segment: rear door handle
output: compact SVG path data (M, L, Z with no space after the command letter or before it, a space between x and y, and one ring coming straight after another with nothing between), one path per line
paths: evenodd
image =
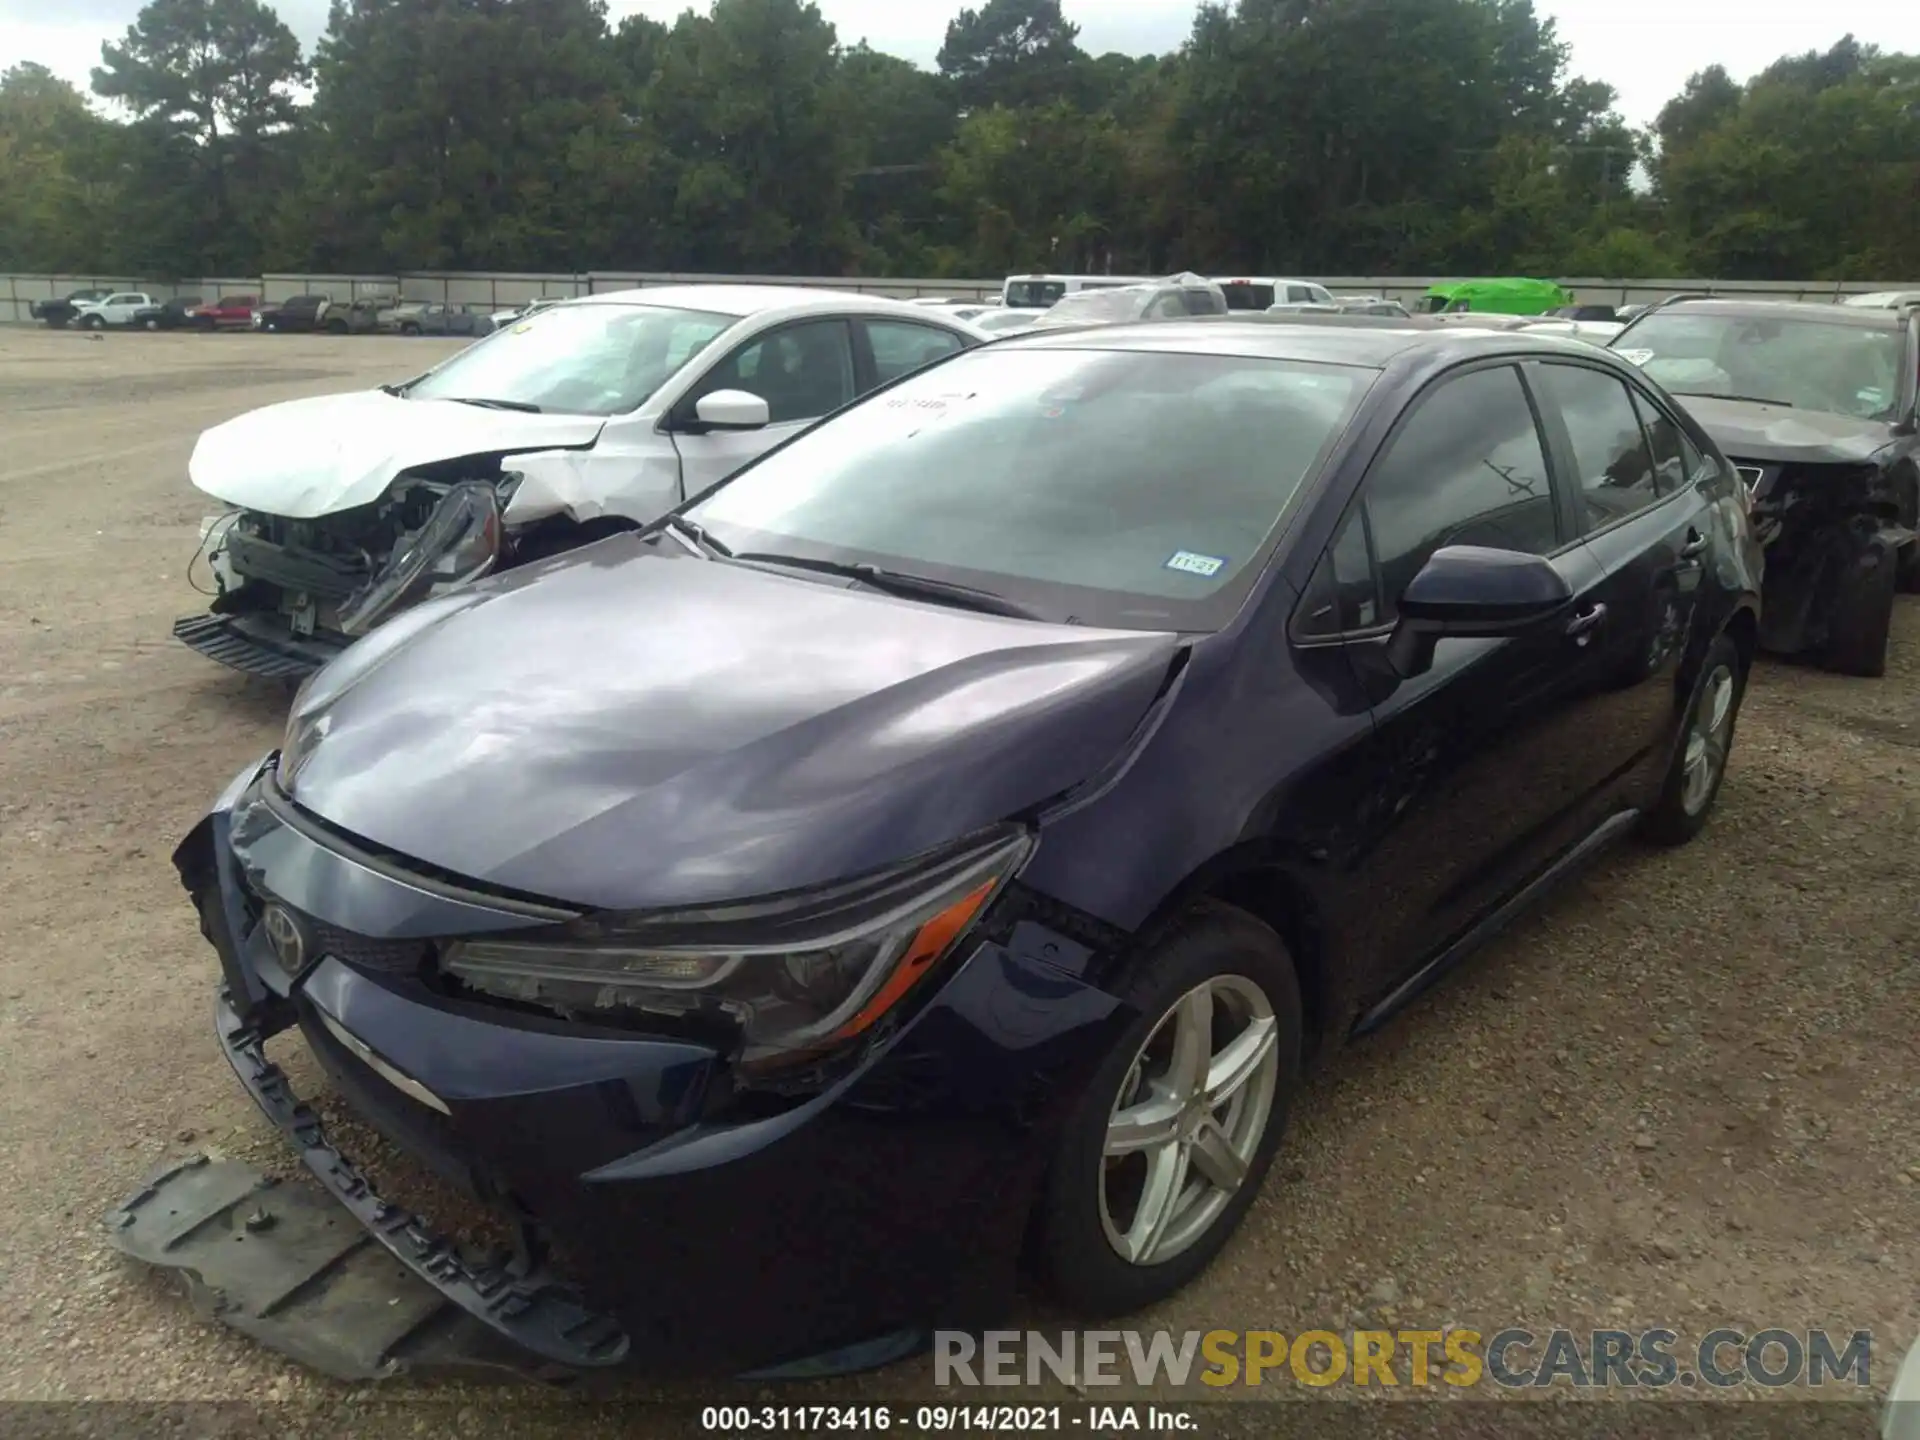
M1710 537L1690 528L1688 532L1688 539L1679 552L1679 559L1690 560L1697 558L1705 552L1710 542Z
M1607 608L1604 604L1596 603L1591 608L1576 615L1569 622L1566 628L1566 635L1584 639L1606 619Z

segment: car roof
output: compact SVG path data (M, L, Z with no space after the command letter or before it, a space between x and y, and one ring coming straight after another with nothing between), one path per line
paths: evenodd
M1091 349L1269 358L1383 368L1402 355L1419 350L1456 352L1464 358L1483 351L1558 353L1590 358L1597 347L1583 341L1522 331L1498 332L1463 326L1414 326L1394 318L1333 316L1298 317L1268 316L1242 312L1225 316L1019 332L994 341L992 349Z
M906 312L924 317L937 307L913 306L902 300L842 290L796 286L741 284L690 284L637 288L592 294L567 303L594 305L615 304L642 304L693 310L744 318L778 309L801 313L816 309L879 313Z
M1899 329L1906 321L1905 313L1897 310L1847 306L1823 302L1780 301L1734 298L1689 298L1674 304L1661 305L1644 312L1640 319L1654 312L1783 318L1852 325L1860 328Z

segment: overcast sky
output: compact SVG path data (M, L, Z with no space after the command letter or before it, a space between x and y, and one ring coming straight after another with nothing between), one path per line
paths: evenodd
M1535 0L1537 9L1556 20L1561 37L1572 45L1574 70L1615 85L1628 121L1647 123L1693 72L1717 61L1742 80L1783 54L1826 48L1847 32L1889 50L1920 52L1920 7L1891 0L1817 0L1817 4L1767 0ZM0 68L20 60L37 60L85 88L102 41L120 36L143 0L0 0ZM864 38L874 47L930 66L958 0L815 0L847 44ZM1160 52L1176 47L1189 32L1194 0L1062 0L1067 16L1082 27L1081 44L1090 51ZM328 0L275 0L276 7L309 48L324 28ZM639 11L667 20L687 6L684 0L609 0L614 17Z

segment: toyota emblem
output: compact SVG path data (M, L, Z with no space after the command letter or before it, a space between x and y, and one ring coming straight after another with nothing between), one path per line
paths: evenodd
M262 925L271 948L277 960L290 975L298 975L307 959L308 941L304 927L299 919L285 907L276 903L268 906L263 914Z

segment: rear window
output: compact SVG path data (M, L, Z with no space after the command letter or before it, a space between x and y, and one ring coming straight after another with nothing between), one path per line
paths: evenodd
M1005 303L1011 307L1032 308L1046 308L1060 300L1066 293L1066 284L1061 281L1009 281L1005 288Z
M1250 282L1230 281L1220 283L1225 296L1228 309L1232 311L1264 311L1275 303L1275 288L1271 285L1254 284Z

